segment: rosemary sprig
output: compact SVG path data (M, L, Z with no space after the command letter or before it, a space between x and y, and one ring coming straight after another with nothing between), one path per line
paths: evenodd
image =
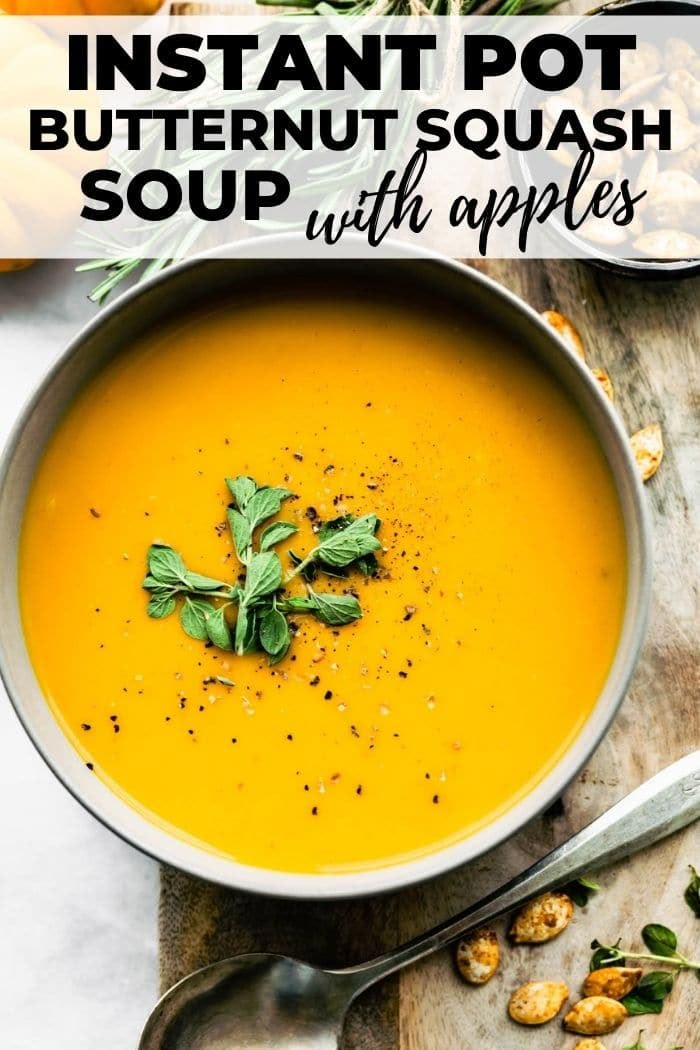
M307 613L328 626L338 627L351 623L363 615L356 595L317 592L307 583L305 596L286 596L284 586L314 563L348 571L382 547L375 534L381 524L375 514L340 519L343 525L319 531L320 543L284 577L281 559L273 548L298 531L295 523L280 521L267 522L278 514L284 501L293 495L285 488L258 485L253 478L242 475L226 480L233 500L227 511L234 547L243 572L233 584L189 570L180 554L168 545L159 543L150 546L147 557L148 573L141 585L150 594L147 615L158 620L172 615L179 606L180 625L188 636L240 655L263 650L273 664L285 657L293 638L288 616ZM238 612L232 624L229 611L236 607Z
M89 298L99 306L126 281L141 282L178 260L183 259L205 239L209 224L204 220L192 219L184 225L178 216L157 225L154 231L139 230L141 249L137 257L125 245L90 236L101 256L77 266L77 272L104 270L104 276L89 293ZM260 6L284 7L289 14L337 16L416 16L416 0L256 0ZM431 15L491 15L502 16L545 13L557 5L561 0L428 0L420 4L420 13ZM341 159L334 170L320 177L320 173L309 171L307 181L316 191L325 190L332 201L348 182L357 182L356 159L345 161ZM214 150L197 153L198 163L213 178L227 162L226 151ZM220 101L215 96L216 86L221 84L220 73L214 61L209 70L210 77L208 103L213 107ZM188 167L194 156L191 150L184 150L173 163L167 165L175 174ZM279 108L288 108L294 103L293 91L287 96L280 95L274 103ZM283 163L287 165L298 159L298 150L289 149ZM163 159L156 150L151 167L163 167ZM182 105L194 104L196 98L182 98ZM247 97L248 105L255 106L255 97ZM268 219L268 227L276 226Z

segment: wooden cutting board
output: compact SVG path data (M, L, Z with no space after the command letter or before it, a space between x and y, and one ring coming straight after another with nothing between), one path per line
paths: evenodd
M160 917L161 975L163 990L195 968L239 952L258 950L283 952L331 966L350 964L378 954L456 912L538 858L665 765L700 745L697 579L700 486L700 281L654 283L613 277L584 264L561 261L489 261L477 266L539 309L558 308L574 321L585 339L590 364L609 370L615 386L617 408L630 432L656 419L663 427L667 452L657 475L646 487L654 524L655 578L651 620L643 654L629 693L614 724L590 762L562 800L506 844L448 876L398 894L354 902L315 904L274 901L224 890L167 868L163 870ZM469 988L455 974L451 953L446 951L371 990L353 1007L345 1033L346 1050L572 1050L578 1039L563 1032L559 1022L531 1031L512 1024L505 1013L509 992L527 979L564 979L576 997L587 968L592 938L638 946L641 926L654 920L673 927L688 954L700 958L700 924L682 898L690 862L700 869L700 834L696 826L600 874L601 890L559 939L543 946L510 948L502 936L503 964L497 976L484 988ZM605 1040L609 1050L633 1044L641 1027L647 1050L700 1048L700 982L688 972L681 975L661 1015L629 1019L619 1032ZM571 470L585 472L585 463L571 463Z

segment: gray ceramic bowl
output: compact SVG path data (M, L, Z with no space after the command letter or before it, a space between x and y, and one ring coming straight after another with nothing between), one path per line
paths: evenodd
M436 875L468 861L507 838L557 798L593 752L606 731L624 695L642 643L650 588L650 541L643 494L625 434L617 416L584 365L561 342L535 312L508 291L473 270L438 256L407 249L401 260L284 261L277 258L280 238L270 238L266 245L268 258L251 261L202 256L174 267L155 280L120 297L83 330L52 369L22 413L7 446L0 467L0 526L1 578L0 669L17 714L40 753L67 789L94 815L123 838L150 855L205 879L252 891L299 898L345 897L394 889ZM487 315L491 324L507 331L524 350L540 359L570 393L592 425L613 472L626 527L629 584L624 623L614 663L596 706L576 739L548 775L514 807L485 828L452 845L415 860L351 874L292 874L244 866L181 838L137 812L89 772L57 724L41 692L28 657L20 623L17 588L18 538L26 499L35 469L53 429L83 384L145 329L215 295L234 299L263 280L299 277L301 267L304 281L312 286L334 271L359 284L391 290L400 275L404 295L431 303L444 296L464 309Z

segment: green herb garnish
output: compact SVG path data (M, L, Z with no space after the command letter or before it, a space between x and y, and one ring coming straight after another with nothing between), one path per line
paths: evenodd
M605 945L597 940L592 941L591 946L593 953L589 969L594 970L609 966L625 965L625 960L638 960L664 963L675 966L679 970L695 970L700 977L700 961L691 960L678 951L676 934L669 928L659 924L647 924L640 933L648 952L636 952L620 947L620 940L612 945Z
M639 1032L637 1040L633 1045L629 1045L620 1049L622 1050L646 1050L646 1048L642 1045L641 1040L643 1034L643 1030ZM683 1050L682 1046L674 1045L666 1049L668 1050Z
M640 1031L636 1042L635 1043L622 1048L620 1050L645 1050L645 1047L642 1045L641 1040L644 1030Z
M633 991L621 1000L630 1015L657 1014L662 1012L663 1002L673 989L674 975L667 971L651 971L643 976Z
M615 945L603 945L597 940L591 941L591 948L594 949L589 968L592 971L604 968L610 966L625 966L625 955L619 948L620 941L618 940Z
M562 892L566 893L573 901L577 906L582 907L586 906L592 893L597 892L601 889L600 885L587 876L582 876L565 885L562 889Z
M321 527L318 533L319 543L310 553L303 558L291 554L294 569L288 574L290 579L300 574L310 581L317 569L332 575L340 575L339 570L347 570L350 565L356 566L367 575L374 575L376 562L369 561L382 546L375 534L381 524L375 514L368 514L358 518L348 515L334 520Z
M273 548L299 531L293 522L277 521L265 524L278 513L292 493L283 487L258 486L254 479L243 475L225 480L233 501L226 513L241 571L236 583L225 582L188 570L181 555L166 544L154 543L147 552L148 573L141 585L150 593L147 615L160 620L179 610L181 626L188 636L239 655L264 651L272 664L284 658L293 639L288 615L309 613L328 626L339 627L362 618L361 604L353 593L325 593L314 590L307 581L305 596L288 595L284 587L298 575L309 582L316 571L347 575L354 569L373 576L378 567L374 553L382 547L376 535L381 523L374 513L358 518L348 515L320 526L317 535L319 542L305 557L292 556L293 567L285 576L279 555Z
M684 893L684 899L697 918L700 918L700 875L693 865L689 865L691 875L691 879Z

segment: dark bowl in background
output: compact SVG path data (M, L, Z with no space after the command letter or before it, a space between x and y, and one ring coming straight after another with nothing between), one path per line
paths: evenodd
M603 250L557 224L549 226L550 233L561 245L576 246L579 250L583 249L588 253L582 260L596 267L617 275L656 280L680 279L700 274L700 259L665 260L661 259L621 258ZM700 14L700 0L613 0L589 11L587 16L625 15L634 16L695 16ZM529 182L529 169L525 154L518 154L519 175ZM520 95L516 105L523 101L524 91Z

